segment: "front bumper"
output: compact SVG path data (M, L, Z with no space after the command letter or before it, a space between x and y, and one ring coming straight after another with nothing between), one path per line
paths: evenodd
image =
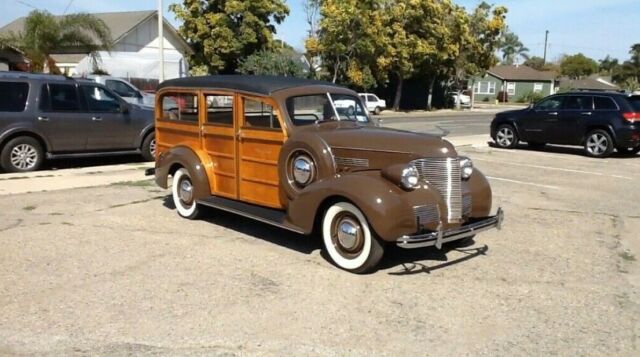
M395 241L399 247L409 249L433 246L441 250L442 244L470 237L487 230L495 228L501 229L504 218L504 214L503 209L499 208L496 215L477 220L457 228L444 231L440 228L435 232L411 236L404 236Z

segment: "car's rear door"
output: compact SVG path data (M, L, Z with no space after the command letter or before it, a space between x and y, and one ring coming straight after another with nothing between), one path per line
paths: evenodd
M593 103L593 98L588 95L567 95L563 103L563 106L556 121L550 125L550 131L549 135L553 138L553 142L560 144L580 144L584 131L585 123L589 121L594 114Z
M80 97L75 82L70 81L69 83L50 83L42 85L38 105L38 113L36 126L40 132L45 135L50 145L50 152L77 152L86 150L86 146L88 135L93 123L81 110Z
M123 104L116 96L104 87L94 84L80 84L81 93L86 104L85 115L88 121L92 123L88 134L87 143L87 149L98 151L107 150L130 149L134 148L137 131L130 114L123 112Z

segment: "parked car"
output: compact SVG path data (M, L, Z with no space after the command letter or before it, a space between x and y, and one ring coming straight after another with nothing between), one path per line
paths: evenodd
M461 93L455 93L455 92L450 94L450 100L452 104L453 107L455 108L458 102L458 98L459 96L460 106L463 107L470 107L471 105L471 97L468 95Z
M87 75L81 78L96 82L104 85L128 102L144 106L155 107L155 95L148 93L142 91L126 80L120 78L103 75Z
M301 234L320 233L329 258L340 268L357 273L373 270L383 255L385 244L392 243L404 248L441 247L446 243L469 238L482 231L500 226L503 218L502 210L491 217L492 193L486 177L474 167L470 159L459 155L451 143L439 137L378 127L373 124L356 92L330 83L285 77L235 76L212 76L175 79L164 82L159 86L156 114L158 153L155 169L149 171L161 188L171 188L173 201L179 215L194 220L205 206L221 209ZM336 101L346 102L353 110L336 110ZM173 107L164 106L165 101L177 104Z
M386 101L381 99L374 94L366 93L358 93L359 96L365 104L366 109L370 112L379 115L382 110L386 109Z
M153 160L155 152L154 110L128 103L103 85L93 82L71 79L61 76L28 74L19 72L0 72L0 165L5 172L22 172L38 170L45 158L63 158L138 153L148 160Z
M552 95L525 109L498 113L491 123L491 135L497 146L503 148L515 148L520 141L527 142L531 147L542 148L547 144L582 145L587 155L600 158L607 157L615 150L624 154L634 155L640 152L640 97L617 92L591 92L586 91Z

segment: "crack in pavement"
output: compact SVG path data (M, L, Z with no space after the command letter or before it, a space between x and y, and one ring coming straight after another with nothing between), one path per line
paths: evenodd
M22 219L16 219L16 222L12 223L5 227L0 229L0 232L4 232L12 229L20 227L24 220Z

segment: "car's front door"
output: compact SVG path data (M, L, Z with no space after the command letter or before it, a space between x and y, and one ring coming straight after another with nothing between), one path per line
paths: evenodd
M118 99L116 95L110 92L103 87L91 84L82 84L80 88L86 104L85 114L88 121L92 122L87 141L87 149L96 151L105 150L130 149L135 148L135 141L137 133L136 128L129 113L123 111L122 102Z
M546 99L539 103L531 109L526 112L521 120L520 125L522 140L530 142L547 143L552 143L553 132L559 118L563 102L563 96L555 96Z
M273 208L283 208L280 196L278 165L278 160L281 148L286 138L282 125L282 117L274 101L266 98L238 96L239 127L237 131L238 161L238 191L240 200Z
M239 117L236 112L236 98L232 93L218 92L204 92L201 106L204 110L204 118L202 126L202 147L213 163L212 174L209 181L212 194L238 200L238 185L237 138L236 134L239 127Z
M50 151L55 152L79 152L85 150L89 131L93 124L81 110L78 90L75 84L50 83L42 85L38 106L37 129L45 135L50 145Z
M553 139L555 143L562 144L580 144L585 125L584 124L593 114L593 100L591 96L581 95L571 95L565 97L562 109L555 129L552 134L554 135Z

